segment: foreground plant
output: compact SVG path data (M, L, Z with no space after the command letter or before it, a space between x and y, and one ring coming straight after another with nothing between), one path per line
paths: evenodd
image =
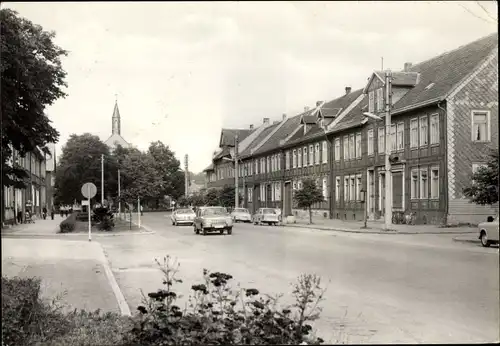
M195 344L223 344L227 345L246 344L299 344L305 342L309 344L320 344L324 341L314 335L310 323L318 318L322 308L317 305L322 301L325 290L320 287L321 279L315 275L300 275L293 291L295 303L284 308L280 307L279 300L281 296L273 296L262 294L255 288L243 288L232 289L230 283L232 276L226 273L203 271L203 283L191 286L192 294L183 310L176 303L181 297L173 289L174 284L183 282L177 278L179 264L166 255L162 263L156 260L164 275L163 288L144 297L144 305L138 307L139 313L135 318L135 325L131 332L129 342L142 345Z

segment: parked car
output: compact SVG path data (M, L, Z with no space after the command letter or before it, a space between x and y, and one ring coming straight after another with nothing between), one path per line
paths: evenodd
M479 238L483 247L488 247L492 244L499 244L499 217L497 214L496 218L488 217L488 221L479 224L478 226L479 234Z
M254 224L261 224L266 223L269 225L277 225L279 222L279 216L276 209L272 208L260 208L253 216L252 220Z
M179 209L175 211L172 212L171 217L172 225L176 226L182 224L192 225L196 216L193 210L188 208L183 208L185 209Z
M247 208L236 208L232 211L231 215L233 219L234 222L246 222L250 223L252 221L252 217Z
M210 232L220 232L221 235L226 231L228 235L232 235L233 221L231 216L228 212L226 208L217 206L218 207L201 207L197 209L196 216L194 222L194 231L197 235L201 232L204 236L205 235Z

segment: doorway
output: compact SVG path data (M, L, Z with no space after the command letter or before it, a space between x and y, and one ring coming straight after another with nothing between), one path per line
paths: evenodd
M368 170L367 175L367 207L368 219L374 220L375 216L375 181L374 176L375 178L374 170Z
M386 185L385 172L380 172L379 175L379 207L380 217L383 217L385 214L385 193Z

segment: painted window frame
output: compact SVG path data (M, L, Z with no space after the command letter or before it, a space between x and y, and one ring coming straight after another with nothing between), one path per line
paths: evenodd
M385 132L385 127L379 127L378 130L377 134L378 140L378 154L385 154L385 143L386 139Z
M396 125L396 139L397 143L396 148L397 151L403 151L405 146L405 126L404 122L398 122Z
M374 154L374 129L372 128L367 130L367 155L369 156L373 156Z
M315 146L314 158L314 162L316 165L320 164L320 144L318 143L316 143Z
M429 198L429 170L427 166L423 167L419 167L419 199L424 200L430 199ZM421 174L425 172L425 175L426 179L423 179L423 174ZM425 185L424 183L425 180Z
M302 148L298 148L297 151L297 167L300 168L302 167Z
M285 153L285 170L289 170L290 168L290 152L288 149Z
M337 203L340 199L341 179L340 177L336 177L335 194L335 200Z
M349 155L350 159L355 159L356 155L355 146L355 135L354 133L349 135Z
M303 165L301 166L306 167L307 167L308 163L308 155L307 146L304 146L303 149L302 153L303 155Z
M357 174L356 177L356 188L355 186L356 192L355 190L356 195L356 199L357 201L361 201L361 190L363 189L362 178L362 174Z
M436 145L440 143L440 120L439 113L435 113L430 115L430 144L432 145ZM432 126L435 125L434 127Z
M471 138L473 142L482 143L492 142L491 141L491 112L488 110L472 110L471 113ZM485 128L486 134L486 139L483 139L477 140L474 134L475 130L475 123L474 117L477 115L485 115L486 119L486 124Z
M340 146L341 148L340 141L340 137L336 137L338 138L335 138L334 143L335 150L334 153L335 157L335 161L340 161L340 150L341 152Z
M397 150L397 124L393 123L392 123L390 127L390 137L389 135L390 142L390 146L391 152L396 152Z
M315 154L314 149L314 145L310 144L308 150L308 165L313 167L315 158L314 156Z
M418 148L419 144L419 122L418 118L413 118L411 119L410 120L410 148Z
M425 147L429 145L429 131L428 116L426 115L424 116L420 116L419 119L419 147Z
M324 164L328 163L328 144L326 140L322 142L322 163L324 163Z
M356 201L356 177L355 175L351 175L350 178L350 200L352 201Z
M348 160L350 159L349 154L349 136L345 135L347 136L343 136L343 158L344 160Z
M373 90L371 91L369 91L368 96L369 101L368 110L371 114L372 113L376 110L374 110L375 106L374 97L375 99L375 94Z
M362 157L362 136L361 132L359 132L355 134L355 151L356 159L361 159Z
M438 165L434 165L430 167L430 199L435 200L439 200L440 192L440 170ZM437 172L437 177L436 179L433 172ZM434 191L435 189L435 193L434 195Z
M298 150L294 149L292 151L292 168L297 168L297 151Z
M419 185L420 175L419 168L412 168L410 171L410 199L414 200L418 200L420 195L419 189Z
M344 176L344 186L343 190L344 194L344 201L349 201L349 185L350 179L349 181L349 176Z
M322 180L322 188L323 196L325 200L327 199L329 195L328 192L328 179L325 175Z
M384 110L384 92L383 87L381 87L376 90L377 91L377 95L376 99L377 103L377 112L380 112Z

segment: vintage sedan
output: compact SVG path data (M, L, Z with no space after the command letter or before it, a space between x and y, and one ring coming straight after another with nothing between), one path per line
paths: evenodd
M228 212L226 208L222 207L201 207L197 209L196 216L194 222L194 231L197 235L201 232L204 236L205 235L210 232L220 232L221 235L226 231L228 235L232 235L233 221L231 216Z
M483 247L488 247L492 244L499 244L499 215L494 219L491 215L486 222L480 223L478 226L479 234L479 238Z
M279 216L277 212L277 209L271 208L260 208L253 216L253 220L252 220L255 225L259 224L260 225L266 223L269 225L277 225L279 222Z
M186 209L179 209L172 212L171 217L171 221L174 226L185 224L186 225L192 225L196 216L193 210L188 208L184 208Z
M248 222L248 223L252 222L252 217L247 208L236 208L232 211L231 215L233 219L234 222Z

